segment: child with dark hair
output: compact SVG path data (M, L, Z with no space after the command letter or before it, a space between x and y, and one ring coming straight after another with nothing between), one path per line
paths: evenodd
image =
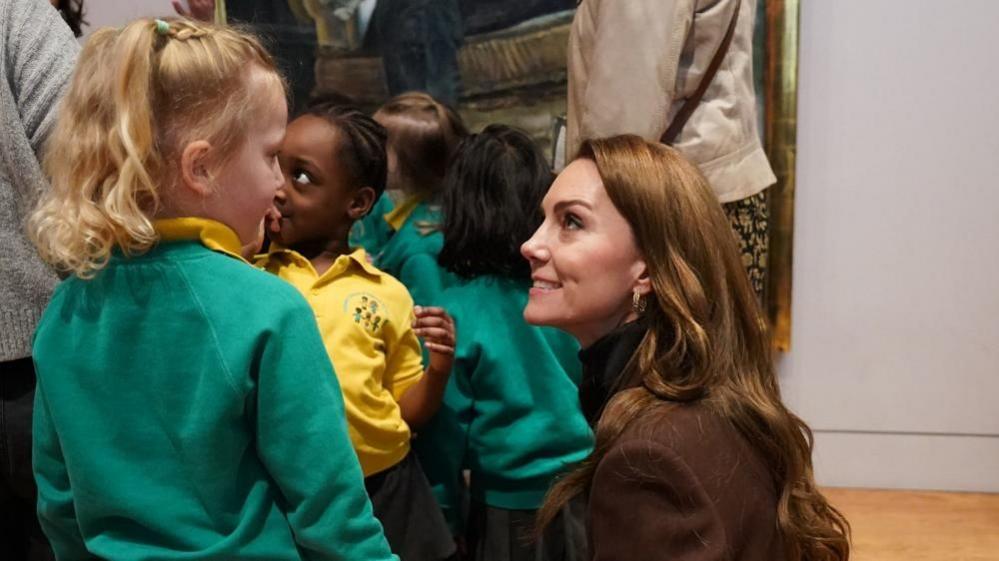
M454 327L450 317L440 308L416 307L403 284L370 264L363 249L351 250L347 237L353 223L367 213L384 188L387 174L386 133L382 126L355 108L320 101L290 123L278 157L285 182L274 197L278 215L269 216L267 228L273 243L268 254L259 257L256 264L294 285L311 305L343 392L349 433L360 463L376 517L381 521L391 548L404 560L443 560L454 554L455 545L416 457L410 453L411 429L423 424L438 410L453 361ZM430 363L424 371L418 337L423 337Z
M83 4L85 0L50 0L50 2L61 15L76 37L82 36L82 27L88 23L83 19L85 14Z
M439 263L463 279L443 292L442 301L453 316L458 330L454 369L441 409L414 444L454 531L463 531L473 560L584 559L585 541L578 505L569 506L538 542L529 541L534 516L554 478L590 453L593 437L580 409L577 387L581 372L576 342L561 331L527 325L522 316L531 286L530 269L518 250L541 222L540 205L551 180L550 170L542 154L523 132L496 124L462 141L449 168L443 192L443 243ZM464 469L470 472L470 510L467 522L459 515Z
M461 118L451 109L423 92L410 92L395 97L376 111L373 118L388 130L388 193L380 198L371 217L360 222L352 237L354 243L363 246L373 255L376 265L397 278L408 288L416 303L422 305L437 305L441 293L454 279L437 265L437 256L443 243L440 231L440 194L447 165L459 141L467 132Z

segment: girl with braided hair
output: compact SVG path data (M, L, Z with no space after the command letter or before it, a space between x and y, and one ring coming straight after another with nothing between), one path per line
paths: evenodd
M420 463L411 450L411 437L440 407L453 362L455 324L442 308L413 306L413 299L401 282L371 264L364 249L351 247L347 239L352 226L367 213L385 188L387 172L386 133L383 127L355 107L341 104L335 99L318 99L288 125L279 158L285 179L275 196L275 213L270 214L266 228L272 243L267 254L258 257L255 264L285 280L298 289L313 308L318 326L344 395L349 434L365 478L364 485L390 545L403 561L434 561L451 558L456 547ZM427 360L421 356L420 338L427 348Z

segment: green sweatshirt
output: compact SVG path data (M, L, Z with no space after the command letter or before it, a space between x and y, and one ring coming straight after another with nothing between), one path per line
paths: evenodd
M444 289L458 281L455 276L438 265L437 258L443 246L443 235L439 228L440 222L440 209L417 199L410 199L399 204L386 218L387 223L395 230L374 260L377 267L401 281L410 292L415 304L423 306L438 306Z
M174 219L156 223L163 241L144 255L128 258L118 255L90 281L72 278L60 284L35 333L34 352L38 378L34 422L34 461L40 521L59 559L103 558L118 561L157 559L394 560L371 509L356 456L348 439L342 396L308 304L293 287L231 255L239 251L239 238L222 224L198 219Z
M455 319L457 331L455 361L442 408L413 443L439 501L454 525L454 512L458 505L462 468L471 470L471 498L500 509L538 509L552 481L569 467L585 458L592 449L592 433L580 409L577 386L581 375L577 342L562 331L528 325L521 316L527 300L530 281L483 276L455 285L443 292L442 303Z
M351 248L363 248L375 261L390 238L394 231L386 221L386 217L394 210L395 206L388 193L383 192L368 214L356 222L351 229L349 241Z

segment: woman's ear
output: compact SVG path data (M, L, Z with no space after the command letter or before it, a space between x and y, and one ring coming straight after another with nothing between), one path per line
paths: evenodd
M376 196L375 190L371 187L365 186L357 189L353 196L347 209L348 215L351 220L358 220L367 214L375 202Z
M207 197L213 193L213 182L209 167L209 158L212 147L210 143L204 140L196 140L186 145L181 154L181 180L182 186L192 193L202 197Z
M651 293L652 289L651 284L651 279L649 275L648 269L643 259L637 264L640 268L640 272L638 278L636 279L633 291L637 291L641 296L645 296Z

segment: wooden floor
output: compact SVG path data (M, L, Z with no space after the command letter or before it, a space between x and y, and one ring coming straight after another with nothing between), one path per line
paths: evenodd
M830 502L842 511L852 525L853 537L852 561L999 561L999 494L954 493L827 488L823 490Z

